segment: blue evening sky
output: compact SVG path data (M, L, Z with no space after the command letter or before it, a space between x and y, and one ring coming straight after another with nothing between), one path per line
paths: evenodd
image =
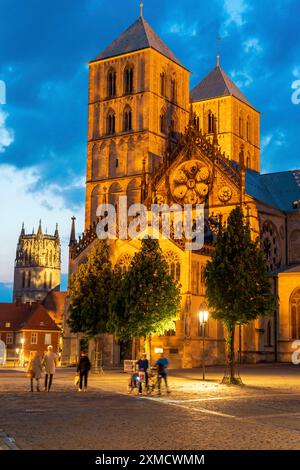
M61 233L63 253L63 273L67 272L67 247L71 215L77 216L77 231L82 230L84 215L84 185L86 156L88 61L93 58L139 16L139 0L106 1L100 0L0 0L0 80L5 82L7 90L6 104L0 104L0 208L1 222L0 245L0 301L10 301L15 251L18 236L23 220L27 231L36 230L39 218L49 233L53 233L57 221ZM144 16L155 30L188 69L192 71L191 86L195 85L215 66L216 36L222 36L221 65L242 90L254 106L262 112L261 129L262 171L267 172L300 168L298 144L300 107L291 103L292 83L300 77L300 40L299 27L300 5L298 0L144 0Z

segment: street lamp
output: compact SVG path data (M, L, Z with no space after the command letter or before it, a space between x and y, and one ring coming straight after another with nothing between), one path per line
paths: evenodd
M207 310L200 310L199 315L199 321L201 326L202 338L203 342L202 353L202 368L203 382L205 379L205 325L206 325L208 321L209 313Z

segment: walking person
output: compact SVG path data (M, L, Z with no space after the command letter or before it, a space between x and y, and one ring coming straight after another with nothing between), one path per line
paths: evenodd
M37 350L34 355L29 362L27 369L27 375L30 379L31 392L33 392L33 383L34 379L36 380L36 384L37 392L40 392L39 381L42 376L42 363L39 352Z
M87 392L88 377L89 372L91 368L91 363L87 355L83 350L77 367L77 372L79 372L79 387L78 392L83 392L81 391ZM83 387L84 384L84 389Z
M169 365L169 359L164 356L164 353L161 353L161 357L156 361L155 366L157 367L158 379L158 384L157 382L158 388L158 395L161 395L161 383L162 379L164 380L167 391L167 393L171 393L170 392L168 385L168 373L167 369Z
M149 362L145 353L144 352L141 356L141 358L137 361L138 369L139 372L144 372L145 380L145 386L147 391L148 389L148 376ZM142 394L142 383L143 382L139 381L139 394Z
M43 361L43 365L45 368L45 389L43 390L50 392L51 387L53 379L53 375L55 374L57 355L53 352L53 348L50 344L47 349L47 353L44 356ZM48 381L49 378L49 383Z

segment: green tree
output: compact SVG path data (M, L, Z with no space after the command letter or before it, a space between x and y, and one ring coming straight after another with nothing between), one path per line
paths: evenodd
M109 327L109 322L111 311L111 294L114 289L114 283L115 279L109 257L109 248L106 242L101 240L96 240L94 245L87 259L86 263L79 266L76 274L72 276L69 289L69 316L68 323L73 333L83 333L90 338L95 338L96 344L96 351L99 352L99 335L110 332Z
M259 245L259 241L252 241L249 223L245 221L241 210L238 206L231 213L228 219L227 228L218 237L212 259L208 263L205 270L206 293L209 305L213 309L212 317L223 322L226 329L226 336L227 358L230 370L229 378L224 377L224 381L231 383L240 383L235 374L235 357L234 342L236 325L245 325L259 317L270 314L274 308L274 298L271 291L271 287L268 277L265 259Z
M172 278L169 274L169 269L157 240L147 239L143 239L140 251L136 253L132 261L130 269L124 274L114 301L112 321L117 335L121 340L125 340L144 337L149 339L153 335L158 335L162 334L167 330L174 329L174 322L178 317L180 306L181 297L180 292L180 287Z

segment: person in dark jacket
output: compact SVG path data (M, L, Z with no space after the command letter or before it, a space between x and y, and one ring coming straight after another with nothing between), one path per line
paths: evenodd
M85 391L83 392L87 392L88 374L91 368L91 363L87 355L83 350L77 367L77 371L79 374L79 387L78 391L80 392ZM83 387L82 389L83 385L84 383L84 389Z
M145 386L147 391L148 389L148 377L149 362L145 353L144 352L141 356L141 358L137 361L138 369L139 372L144 372L145 374ZM142 383L143 382L139 381L139 394L142 394Z

